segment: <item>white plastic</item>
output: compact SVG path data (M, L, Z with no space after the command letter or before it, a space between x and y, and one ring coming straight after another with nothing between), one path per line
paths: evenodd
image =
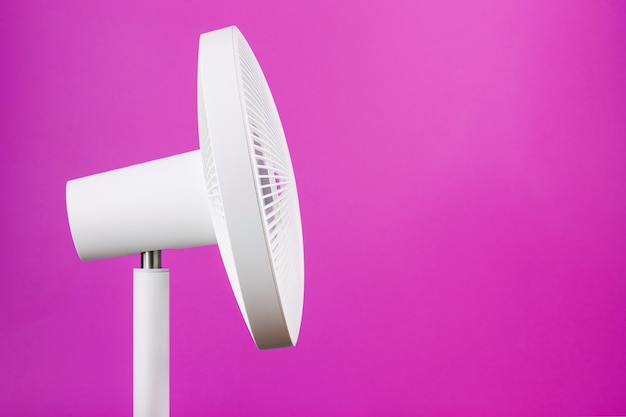
M77 252L82 260L114 257L167 248L180 248L213 244L216 240L210 216L209 203L203 177L200 151L193 151L132 166L68 181L66 188L66 203L71 232Z
M198 118L200 150L83 178L68 182L66 191L68 217L76 249L83 260L112 257L168 248L180 248L218 243L233 291L248 328L258 347L263 349L295 345L299 334L303 307L304 271L302 232L296 182L281 122L264 75L250 47L238 29L233 26L200 35L198 64Z
M133 417L168 417L170 409L169 372L169 269L134 269L133 278Z
M295 179L281 123L269 88L254 54L236 26L202 34L200 38L198 73L198 120L205 176L209 192L211 212L217 239L233 290L250 331L259 349L295 345L299 332L303 306L304 272L301 223Z
M258 347L263 349L295 345L299 335L303 304L304 284L304 267L301 223L296 183L284 133L270 90L254 54L238 29L234 26L203 34L200 38L198 70L198 118L200 150L191 152L69 181L66 187L66 205L71 232L77 252L82 260L113 257L171 248L181 248L218 243L231 285L247 326ZM133 405L135 417L169 417L169 269L134 269L133 330Z

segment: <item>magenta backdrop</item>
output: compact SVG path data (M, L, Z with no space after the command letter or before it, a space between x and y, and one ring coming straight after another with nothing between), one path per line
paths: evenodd
M258 352L245 329L215 247L165 251L164 262L171 270L171 408L173 416L217 415L221 416L586 415L626 414L626 2L616 1L308 1L85 2L81 1L4 1L0 7L0 263L0 416L130 416L132 412L132 268L138 265L138 256L82 263L75 254L65 214L65 180L197 148L195 96L198 34L236 23L250 41L267 75L284 122L299 183L306 252L306 292L304 317L298 348Z

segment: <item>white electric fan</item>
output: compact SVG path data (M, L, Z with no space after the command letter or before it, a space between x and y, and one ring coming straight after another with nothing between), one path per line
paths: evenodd
M161 268L161 249L190 247L217 243L237 302L256 345L261 349L295 346L299 333L303 306L304 276L302 234L297 190L289 152L277 110L263 73L250 47L238 29L233 26L200 35L198 70L198 118L200 150L194 151L69 181L66 188L66 202L70 228L76 249L82 261L140 253L142 269L134 269L133 368L134 416L169 416L169 270Z

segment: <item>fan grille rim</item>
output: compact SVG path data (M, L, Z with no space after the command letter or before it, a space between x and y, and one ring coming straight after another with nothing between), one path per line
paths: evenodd
M273 98L259 64L245 39L235 26L203 34L200 39L198 74L198 103L200 146L203 156L205 175L208 188L210 171L208 153L214 158L214 179L224 204L230 204L224 219L230 241L226 242L216 226L216 236L236 298L251 334L260 348L296 345L301 322L304 292L304 270L302 232L297 190L289 153ZM262 205L263 196L257 183L259 172L254 163L255 150L252 142L244 76L238 54L241 49L248 51L260 73L278 121L287 154L294 189L296 226L295 238L296 250L299 254L297 271L300 288L295 291L296 308L291 307L285 318L285 290L277 277L278 273L272 253L271 242ZM247 237L240 232L239 223L250 221L245 216L257 218L250 227L251 239L264 242L262 249L257 247L259 253L251 254L246 246ZM240 207L235 203L244 198L249 202L253 200L249 192L251 185L254 192L254 200L256 204L251 207ZM207 103L207 93L224 101L223 109L212 102ZM253 268L242 260L246 252L256 263ZM232 255L232 264L226 266L228 255ZM202 126L203 112L206 117L207 127ZM224 119L229 119L231 124L237 125L235 131ZM232 169L229 164L239 165L240 170ZM242 188L240 195L233 191L237 187ZM223 136L231 133L233 137L226 140ZM216 215L214 206L211 210L212 218ZM235 152L231 148L238 147L239 151Z

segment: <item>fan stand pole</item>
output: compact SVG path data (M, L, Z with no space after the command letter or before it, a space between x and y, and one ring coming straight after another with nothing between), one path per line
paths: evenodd
M169 403L169 269L161 269L161 250L141 253L141 269L135 268L133 272L133 417L169 417L170 408Z

